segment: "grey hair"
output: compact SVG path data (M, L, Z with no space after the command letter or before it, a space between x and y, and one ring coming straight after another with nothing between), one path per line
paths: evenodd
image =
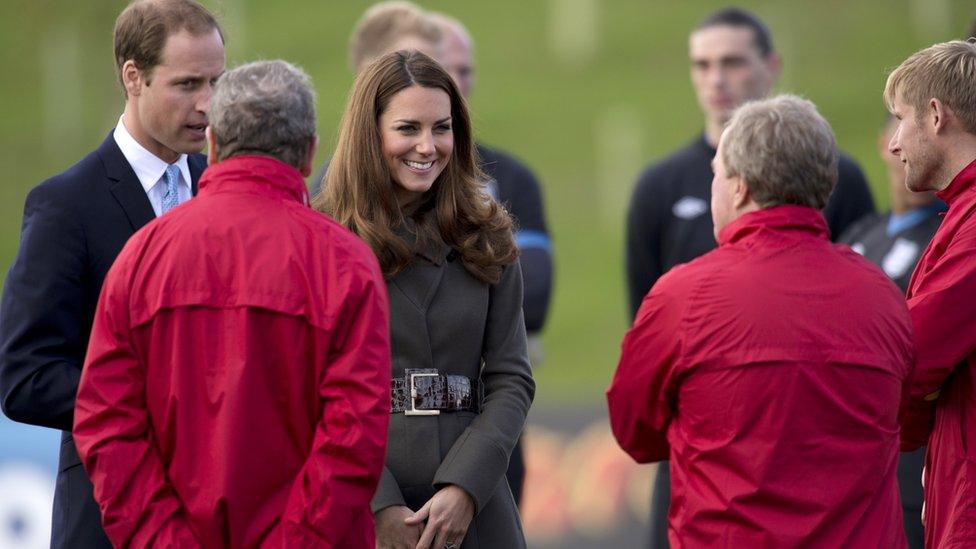
M735 111L723 135L723 163L729 177L742 176L753 200L761 207L789 204L808 206L823 210L838 179L838 157L835 136L828 122L821 116L812 102L794 95L784 94L769 99L747 102Z
M216 83L210 106L209 123L216 143L218 161L241 155L260 155L273 157L298 169L303 164L316 134L315 97L309 77L299 68L282 60L250 62L223 74Z

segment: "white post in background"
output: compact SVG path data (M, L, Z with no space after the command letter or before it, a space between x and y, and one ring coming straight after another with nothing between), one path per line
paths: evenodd
M926 46L955 39L961 39L969 23L968 19L961 21L956 24L952 21L952 12L949 0L911 0L909 8L911 15L909 19L912 25L914 36Z
M595 154L596 182L595 188L601 223L605 229L615 232L623 230L630 193L642 163L646 159L644 131L640 124L637 109L628 104L617 104L604 108L594 121L593 140Z
M551 52L554 58L565 67L579 69L588 66L595 57L598 44L599 5L597 0L549 0L549 8L548 35Z
M82 68L84 63L81 57L82 47L76 23L65 21L48 30L38 49L41 84L41 127L45 153L48 158L57 158L60 151L68 144L72 147L84 138L84 129L83 125L85 106L82 94L83 80Z

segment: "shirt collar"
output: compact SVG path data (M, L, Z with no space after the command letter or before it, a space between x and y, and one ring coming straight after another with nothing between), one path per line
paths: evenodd
M937 196L951 206L952 203L968 191L976 190L973 183L976 183L976 160L974 160L957 174L946 188L936 193Z
M745 214L725 226L718 234L718 246L733 244L753 236L770 232L781 233L787 232L798 233L805 233L818 238L828 239L829 231L821 211L810 207L793 205L780 205L766 208Z
M128 131L123 122L124 115L120 117L113 135L114 139L139 180L146 193L162 178L168 165L167 163L153 154L135 140ZM178 167L182 175L182 183L189 189L191 177L186 154L181 154L175 163Z
M904 231L908 230L937 215L946 209L945 203L940 200L936 200L928 204L914 208L900 214L891 213L888 219L886 230L887 236L894 236Z

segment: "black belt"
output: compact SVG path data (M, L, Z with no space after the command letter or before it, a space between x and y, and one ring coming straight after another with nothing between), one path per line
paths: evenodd
M465 376L440 374L436 369L404 369L405 376L401 378L393 378L391 384L391 413L403 413L407 415L439 415L441 411L475 411L477 407L477 382Z

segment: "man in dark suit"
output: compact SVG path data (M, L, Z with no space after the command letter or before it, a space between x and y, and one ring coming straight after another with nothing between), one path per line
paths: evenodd
M147 222L191 197L206 161L199 153L204 147L208 105L213 83L224 70L223 36L214 16L194 0L140 0L127 7L116 21L114 36L117 71L125 93L125 108L117 126L97 149L72 167L35 187L26 198L20 247L6 279L0 309L0 403L5 414L15 421L63 430L53 514L52 547L112 547L102 530L99 509L93 498L91 484L79 460L71 435L75 398L95 308L105 274L129 237Z

